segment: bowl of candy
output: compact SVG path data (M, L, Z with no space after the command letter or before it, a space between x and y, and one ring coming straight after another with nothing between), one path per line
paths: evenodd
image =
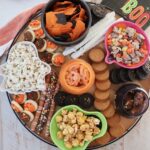
M150 52L150 44L147 36L143 30L135 24L131 22L127 21L121 21L112 25L108 30L105 36L105 47L107 54L105 58L106 63L110 64L114 63L124 68L133 69L137 68L143 65L144 65L148 58L148 56Z

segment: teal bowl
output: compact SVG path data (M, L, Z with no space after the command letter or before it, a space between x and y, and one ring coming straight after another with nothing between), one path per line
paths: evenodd
M57 147L62 150L68 150L65 146L63 140L57 138L57 133L59 130L58 126L57 128L56 116L60 115L62 110L66 109L66 110L70 111L74 109L74 108L88 116L88 115L92 116L90 115L97 117L101 122L101 126L100 133L93 137L93 140L94 140L101 137L106 133L107 129L107 123L106 119L102 113L94 111L93 112L91 111L85 111L79 107L75 105L71 105L63 107L60 109L54 114L50 123L50 129L49 127L51 138L52 140ZM88 142L86 141L84 145L82 146L74 147L70 150L85 150L90 143L91 142L93 141Z

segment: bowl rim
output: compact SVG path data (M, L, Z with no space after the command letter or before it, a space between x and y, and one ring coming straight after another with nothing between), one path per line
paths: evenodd
M51 134L53 131L53 125L55 122L55 120L54 120L58 114L60 114L61 111L65 109L72 109L76 108L77 110L82 112L86 115L88 116L89 115L93 115L99 118L101 122L102 126L101 127L100 133L94 136L92 141L88 142L86 142L85 141L84 146L80 147L81 148L84 150L85 149L86 149L89 144L94 140L103 136L107 131L107 127L108 127L106 118L105 117L101 112L95 111L86 111L79 107L80 106L74 105L67 105L69 106L65 106L59 109L53 116L50 123L49 130L51 138L55 145L62 150L67 150L67 149L60 146L59 141L60 140L55 140L55 137L54 139L53 134ZM77 147L74 148L80 148L78 147Z
M87 27L83 34L75 40L74 41L66 42L58 41L53 38L48 32L45 26L45 20L44 18L46 17L44 17L46 13L49 6L50 5L52 4L50 3L56 3L53 1L57 1L55 0L51 0L51 2L50 0L42 10L41 21L42 30L43 28L45 35L46 33L47 38L51 40L53 42L59 45L66 46L68 46L73 45L78 43L82 40L84 39L88 32L90 27L91 27L92 23L92 16L90 8L87 3L83 0L79 0L80 4L81 2L83 6L84 5L85 8L87 13L86 13L88 16L88 20ZM58 1L60 0L56 0Z
M114 23L110 26L105 35L105 39L104 43L106 52L105 61L107 64L114 64L112 63L116 64L121 67L129 69L134 69L138 68L143 65L144 65L148 58L150 53L150 42L147 35L146 34L144 30L134 23L130 21L121 21ZM146 57L144 58L143 62L138 64L134 66L128 66L124 64L117 62L114 58L112 61L108 61L109 55L110 57L110 52L108 48L107 42L108 34L109 30L110 30L116 25L120 24L121 23L122 23L128 26L130 26L131 24L132 28L135 28L133 29L138 30L140 34L142 34L145 38L145 40L147 48L148 53Z
M149 97L148 97L148 94L147 91L141 87L135 87L135 88L129 89L127 90L126 94L124 94L124 97L131 91L133 90L133 91L140 91L140 92L143 92L146 98L146 101L147 101L147 105L145 108L142 112L139 112L138 114L135 115L132 115L129 113L125 109L122 110L128 115L130 115L130 116L128 116L128 118L135 118L135 117L138 117L144 114L147 110L149 108ZM122 104L123 107L123 100L121 104ZM122 107L122 108L124 108Z

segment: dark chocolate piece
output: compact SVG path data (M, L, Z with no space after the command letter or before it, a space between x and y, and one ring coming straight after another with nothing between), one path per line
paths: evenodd
M33 41L34 38L31 32L30 31L26 31L24 34L24 40L27 41Z
M118 72L119 70L118 74L118 78L119 76L120 81L125 82L129 81L128 74L128 70L124 69L119 69Z
M83 95L79 96L79 105L84 108L89 108L93 106L94 101L94 97L89 93L84 93L86 94L81 94Z
M60 106L64 106L65 104L65 102L67 95L65 92L61 91L60 91L57 93L56 94L54 98L55 103Z
M65 102L65 105L73 105L71 104L77 105L78 103L78 96L77 95L67 94Z
M38 49L42 49L44 47L45 43L44 39L38 38L40 39L36 39L35 44L36 48Z

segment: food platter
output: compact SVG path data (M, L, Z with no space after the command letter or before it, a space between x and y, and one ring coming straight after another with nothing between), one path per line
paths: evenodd
M127 118L120 115L119 116L119 120L122 126L123 124L124 128L123 133L122 130L120 134L116 133L117 127L116 125L116 129L112 131L113 133L111 134L109 133L111 127L108 127L108 131L107 134L109 134L109 138L108 139L108 135L106 139L98 140L96 140L91 143L87 149L93 149L102 147L112 143L118 140L122 137L124 136L138 123L142 116L140 116L136 118ZM98 106L96 108L97 104L95 104L96 110L93 106L89 109L84 109L87 110L91 110L93 111L101 109L102 113L104 113L110 122L113 122L112 120L110 121L110 118L116 114L116 110L114 108L114 102L116 95L116 91L125 83L120 83L122 84L113 84L111 85L110 96L111 102L109 102L108 107L106 105L106 108L112 106L113 111L114 111L112 116L105 111L105 107L104 109ZM43 12L40 10L30 18L27 22L18 33L9 49L10 50L14 44L18 42L23 41L23 38L24 34L27 30L27 28L30 22L34 20L41 20L41 17ZM52 141L51 141L49 136L45 137L44 137L43 133L38 133L32 130L31 131L30 122L29 124L24 122L20 117L20 115L16 112L14 111L16 115L25 128L35 136L41 140L51 145L55 146ZM147 90L149 89L149 85L147 83L150 79L148 78L145 80L132 82L139 85L143 87ZM89 63L91 64L92 62L88 57L89 53L87 52L86 54L81 57L81 59L85 60ZM97 44L96 48L100 49L104 49L104 45L102 41L101 43ZM8 93L7 94L8 98L11 105L12 105L13 95ZM114 65L110 65L108 71L109 73L111 69L117 68L119 68ZM57 67L51 68L57 71L55 72L59 72L61 68ZM87 91L93 94L93 88L89 90ZM59 107L56 106L55 112L61 107ZM113 135L114 131L117 135L111 136ZM63 48L59 48L61 49L60 52L61 52ZM39 52L39 56L40 54L42 52ZM101 93L100 96L102 95ZM113 129L115 128L114 126Z

